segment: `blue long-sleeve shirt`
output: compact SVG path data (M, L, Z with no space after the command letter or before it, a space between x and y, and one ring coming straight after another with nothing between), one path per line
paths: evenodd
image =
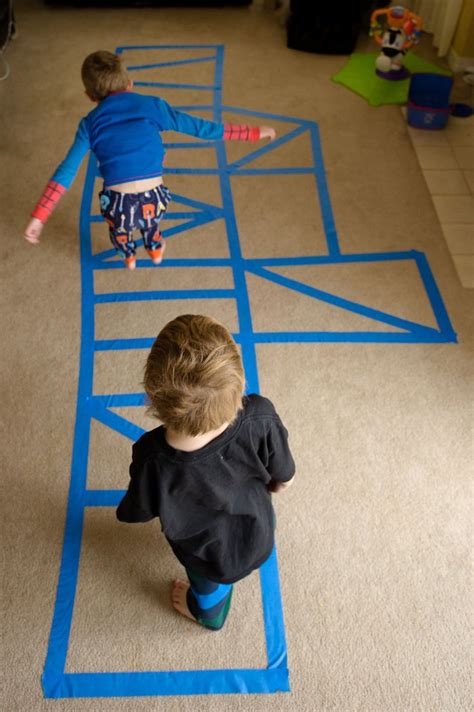
M71 185L85 156L90 149L97 158L99 171L104 180L105 188L120 183L161 176L163 168L164 149L160 131L172 130L209 140L218 140L223 138L225 125L190 115L174 109L163 99L128 91L108 95L85 117L81 120L73 143L65 158L58 167L51 180L68 190Z

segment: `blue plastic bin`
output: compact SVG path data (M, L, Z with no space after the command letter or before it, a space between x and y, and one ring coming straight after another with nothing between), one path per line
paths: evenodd
M445 127L451 112L451 108L449 99L453 83L453 77L428 73L421 73L412 75L410 83L407 110L408 124L413 127L423 129L437 130Z

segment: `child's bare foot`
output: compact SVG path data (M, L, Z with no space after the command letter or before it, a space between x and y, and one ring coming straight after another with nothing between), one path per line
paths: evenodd
M187 603L187 592L190 586L190 584L182 580L176 579L173 584L171 596L173 606L178 612L196 622L196 620L189 610Z
M130 270L134 270L136 267L136 258L135 256L125 257L125 263L126 267Z

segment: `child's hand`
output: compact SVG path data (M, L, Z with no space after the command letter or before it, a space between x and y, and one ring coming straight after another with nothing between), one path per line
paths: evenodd
M272 141L276 138L276 134L275 130L271 127L263 126L260 127L260 139L269 138L271 142Z
M267 487L268 491L272 493L276 493L284 491L289 488L294 481L294 475L289 481L283 482L272 480L268 483Z
M24 236L26 240L33 244L37 244L40 242L39 238L41 234L43 228L43 224L40 220L36 218L32 218L29 223L25 231Z

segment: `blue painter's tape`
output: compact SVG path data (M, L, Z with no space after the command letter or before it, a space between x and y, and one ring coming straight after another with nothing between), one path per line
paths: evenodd
M449 342L457 342L457 336L453 328L451 323L439 290L437 286L425 255L420 252L415 252L415 259L422 279L424 284L434 313L441 331Z
M179 89L184 90L188 89L204 91L214 91L216 87L209 85L187 84L183 84L164 82L157 82L135 81L134 86L148 87L169 88Z
M145 393L134 393L128 394L123 394L94 395L91 399L92 403L97 403L101 406L106 408L113 407L138 407L146 405L147 402Z
M306 331L293 332L289 331L273 332L254 332L250 334L238 333L233 334L234 340L239 344L302 343L409 343L449 343L453 339L448 335L427 327L425 333L369 331ZM155 338L132 339L99 340L95 342L95 351L142 349L149 349L153 345Z
M46 698L94 697L129 697L152 696L221 694L235 693L246 694L285 692L289 691L288 671L282 667L265 670L256 669L228 670L153 672L83 673L69 673L62 675L43 675L43 685Z
M156 694L186 693L190 694L200 692L196 679L201 680L203 692L217 691L228 692L288 689L288 674L286 670L278 670L279 681L272 671L216 671L192 673L178 673L179 681L174 673L127 674L65 675L64 671L69 627L62 634L59 649L52 637L43 679L45 695L54 697L83 695L88 696L120 694L153 694L153 681L160 681ZM87 388L78 390L78 404L87 404L88 411L80 423L90 425L90 417L95 418L123 435L136 440L143 431L134 424L105 407L142 403L141 394L118 394L114 396L92 397L92 379ZM92 267L98 268L104 258L114 255L112 251L93 259L90 252L88 226L90 222L83 208L81 215L81 231L86 254L82 262L83 275L88 278L82 282L89 288L83 296L83 305L91 326L87 341L83 341L82 350L89 360L89 374L92 375L92 357L95 349L134 345L143 346L143 340L126 340L125 344L118 340L94 341L93 330L94 302L93 298ZM75 549L73 553L73 576L67 581L69 624L74 590L76 586L84 506L115 506L122 492L85 490L85 478L86 462L83 449L84 471L84 480L80 489L81 496L70 498L69 526L73 534ZM83 199L91 196L93 179L96 172L95 163L90 162ZM241 314L241 322L245 329L251 325L247 293L241 291L245 302ZM256 367L251 362L256 350L250 345L245 361L249 372ZM234 229L233 236L234 258L241 254L233 215ZM65 543L62 575L70 565L66 554L71 548ZM58 588L58 604L55 611L60 613L63 601L59 600L64 592ZM246 285L243 269L239 266L241 289ZM97 302L110 300L110 295L97 295ZM120 299L138 298L136 294L121 294ZM205 222L202 215L197 220L193 219L193 226ZM231 196L228 184L226 191L228 207ZM250 379L254 385L258 385L256 376ZM216 264L230 265L227 260ZM112 686L107 690L108 680ZM138 680L138 686L134 690L134 685ZM171 681L168 689L166 680ZM225 161L225 153L220 157ZM139 687L143 681L145 688Z
M121 54L125 51L150 50L177 50L210 49L216 50L223 46L218 44L185 44L181 45L147 45L125 46L118 47L115 51L117 54Z
M138 65L127 66L127 71L134 71L151 69L183 65L213 61L215 60L215 55L205 57L191 58L180 60L176 60L172 61Z
M370 331L335 331L319 332L315 331L301 332L254 332L250 337L240 334L236 340L240 343L244 343L249 337L254 344L287 343L385 343L441 343L446 342L446 338L436 330L427 328L425 332L421 333Z
M314 165L316 172L316 180L320 206L323 223L328 249L329 255L340 255L340 250L331 203L329 195L325 172L318 126L313 124L310 130Z
M125 292L107 293L95 295L95 304L121 302L153 301L160 300L201 299L208 299L235 298L235 290L227 289L205 289L199 290L164 290L137 292Z
M44 672L44 677L51 677L55 679L63 673L65 667L78 573L83 524L83 510L84 492L86 488L90 425L86 396L92 392L93 378L94 308L90 297L93 293L93 277L91 268L90 225L88 218L90 211L95 171L95 161L90 158L87 171L81 205L80 222L80 233L85 238L81 240L81 266L82 306L81 310L82 330L77 408L65 531L56 598Z
M252 323L250 305L247 289L245 273L242 267L242 259L229 176L227 171L228 167L225 146L224 142L219 142L216 147L220 178L220 185L222 197L222 202L226 216L226 224L235 288L237 292L237 309L240 331L246 333L252 333ZM259 382L255 346L249 342L242 346L242 356L248 388L255 393L259 393ZM215 81L217 85L222 85L223 63L223 48L219 48L218 53ZM222 113L221 92L216 92L214 96L214 120L219 123L222 119Z
M276 547L274 547L272 554L260 569L261 586L263 594L262 599L267 646L268 669L279 668L287 669L287 654L281 594L279 580L276 552Z
M315 173L315 169L310 167L275 167L273 168L229 168L228 172L235 176L266 175L311 175Z
M172 673L133 673L63 674L68 639L66 635L63 648L64 657L59 664L44 669L43 683L46 696L56 697L69 696L89 696L169 694L191 694L221 692L269 692L288 690L288 670L282 666L276 670L264 670L196 671ZM167 298L186 295L204 297L231 297L237 300L241 330L250 333L252 328L249 303L228 175L225 152L219 142L221 166L220 175L225 208L230 217L228 224L231 258L216 258L196 260L167 260L167 267L199 266L216 267L231 267L238 283L236 290L186 290L166 291ZM134 424L109 409L114 407L143 405L143 394L123 394L92 396L92 382L88 388L78 392L78 402L87 404L86 424L90 428L90 419L94 418L128 438L136 439L144 432ZM112 299L122 301L149 299L149 295L164 298L165 292L104 294L93 297L92 269L123 268L121 262L105 262L116 254L111 250L92 257L90 249L82 266L89 278L87 295L84 295L84 304L93 315L94 303L105 303ZM124 492L108 490L86 490L84 481L81 497L74 500L74 513L83 515L84 507L116 506ZM85 350L92 359L94 351L124 348L148 348L154 339L134 339L94 340L92 328ZM259 391L254 345L248 342L243 349L245 367L252 391ZM224 216L223 209L210 206L213 213L201 214L189 221L186 229ZM222 74L222 51L215 76L219 85ZM204 204L184 198L183 203L200 209ZM219 89L213 110L219 114L220 93ZM93 185L86 181L84 194L91 194ZM82 229L81 236L90 242L90 235ZM266 641L272 641L272 631L266 631ZM80 222L90 222L83 211ZM80 549L80 536L76 556L78 561ZM265 585L273 585L271 575ZM90 175L95 176L95 164ZM146 260L142 266L150 267ZM267 595L262 587L263 599ZM50 659L55 659L53 650ZM226 176L221 169L225 166Z
M94 351L112 351L123 350L150 349L154 342L155 338L138 338L136 339L131 338L127 339L99 340L94 341Z
M120 502L126 493L126 490L98 490L88 489L85 493L84 507L117 507Z
M229 260L223 258L221 264L211 264L211 260L207 260L209 264L205 264L206 260L200 261L189 260L195 263L193 264L184 265L178 264L169 265L169 263L176 260L167 260L159 265L155 265L149 260L138 259L136 265L138 269L169 269L169 267L230 267ZM121 269L125 269L121 260L114 260L109 262L105 260L99 260L94 265L94 270Z
M231 262L230 258L171 258L166 260L163 266L163 269L169 268L197 267L208 267L210 268L231 267Z
M333 265L351 263L378 262L393 261L410 260L414 259L415 252L411 251L404 251L402 252L372 253L368 254L362 253L331 255L319 255L295 257L259 258L246 259L245 264L247 268L260 267L324 264Z
M108 427L134 442L138 440L145 432L143 429L128 420L106 408L93 404L91 411L92 417Z
M153 268L158 267L160 269L194 267L198 268L231 267L231 262L230 258L201 258L179 259L171 258L165 260L161 265L155 266L148 260L138 259L136 265L140 268ZM94 263L94 269L98 270L109 269L125 269L122 261L116 260L107 262L104 258Z
M165 236L187 231L216 219L225 218L229 245L230 258L169 259L157 268L147 260L137 260L137 268L160 269L190 267L231 267L235 290L170 290L93 295L93 270L123 269L122 261L112 260L116 251L108 250L92 256L90 244L90 224L101 220L101 216L89 216L95 178L98 174L95 159L89 161L81 208L82 333L77 413L66 526L57 595L43 680L46 697L94 697L273 692L289 690L284 622L275 550L260 571L263 612L268 668L262 669L153 672L95 673L64 673L77 579L85 507L116 507L125 491L86 489L90 420L94 418L128 438L136 440L144 431L110 409L124 407L142 407L146 402L144 393L92 395L94 352L150 348L155 338L94 339L94 304L115 301L148 301L151 294L160 299L182 298L183 293L236 299L239 328L235 338L240 343L247 381L246 392L259 392L256 348L257 344L346 342L387 343L441 343L457 339L425 256L415 252L402 252L341 255L324 170L318 128L312 121L225 106L225 110L294 124L293 138L308 129L311 133L314 166L265 169L249 169L242 166L289 140L288 134L280 138L280 144L269 144L232 164L227 163L225 142L215 142L218 169L171 169L167 172L200 175L218 175L222 198L222 208L175 194L174 201L198 210L197 214L169 213L167 219L186 219L185 223L165 231ZM232 175L285 174L299 173L315 175L329 254L321 255L246 260L242 257L230 181ZM286 280L265 268L282 265L315 264L354 264L397 260L415 260L440 330L417 324L310 287L294 280ZM402 332L254 332L246 280L246 271L340 307L406 330ZM213 105L178 107L190 111L212 110L214 120L222 122L223 45L181 45L178 49L211 48L216 51ZM131 50L177 48L173 45L121 47L119 53ZM182 148L210 147L209 142L197 143ZM195 61L186 58L175 62L185 64ZM181 143L172 144L170 148L181 148ZM196 85L178 85L184 88Z
M349 311L361 316L388 324L397 328L419 333L423 333L428 329L431 333L432 329L423 325L389 314L380 310L364 306L353 301L345 299L316 288L278 274L274 272L270 272L264 268L252 268L249 271L257 276L305 295L319 300L344 310Z

